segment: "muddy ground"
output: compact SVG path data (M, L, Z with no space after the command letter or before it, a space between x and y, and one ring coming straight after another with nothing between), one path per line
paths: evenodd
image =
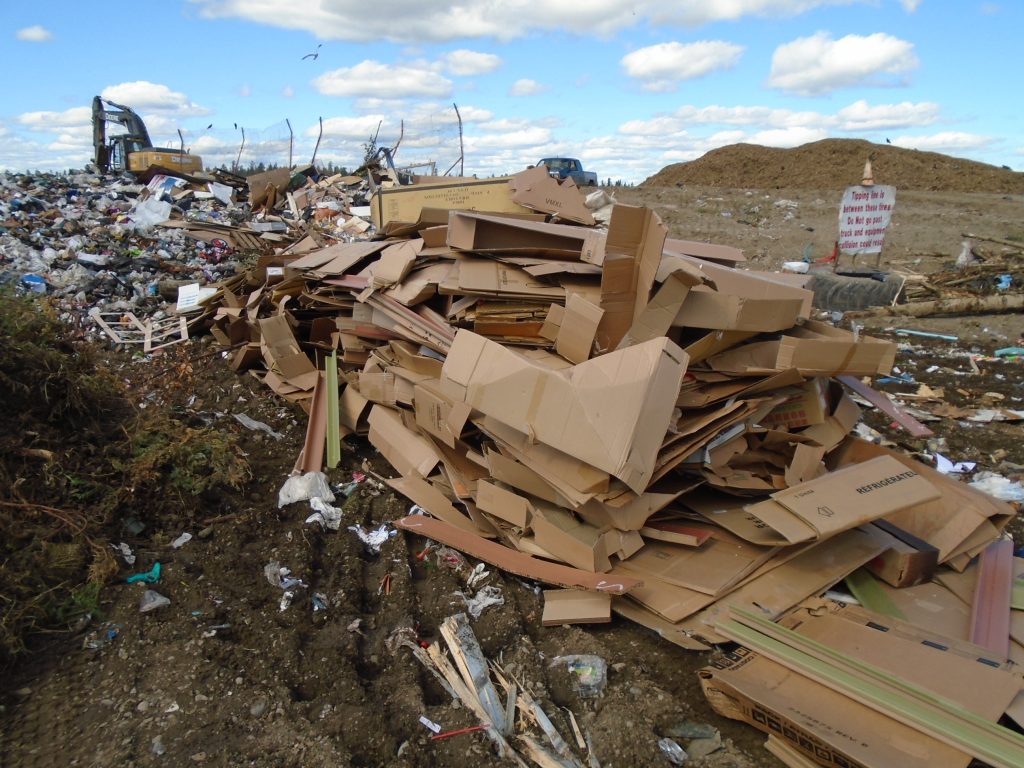
M277 491L290 471L304 436L305 416L248 377L234 376L205 338L142 361L111 351L106 360L137 408L167 409L185 424L208 424L239 435L254 476L243 490L212 503L198 517L149 517L142 498L136 516L147 524L141 533L110 532L140 555L134 568L121 564L121 577L162 563L163 577L153 588L170 599L169 606L141 615L142 585L114 581L101 593L101 614L78 632L54 636L4 676L0 722L0 766L170 766L197 765L305 766L452 766L500 764L480 732L435 741L418 719L424 715L447 731L475 723L402 647L392 654L386 641L398 629L410 626L423 641L437 639L440 622L461 609L466 571L426 550L426 540L402 533L389 540L373 555L345 525L374 525L405 515L409 502L364 482L345 505L346 524L336 533L305 524L305 504L277 509ZM603 766L668 766L656 742L689 720L721 729L725 747L692 766L778 766L755 729L715 716L701 695L695 673L711 656L685 651L622 619L597 628L540 627L542 601L537 585L490 570L487 583L500 589L506 604L485 610L472 624L485 653L526 684L566 737L571 733L562 708L571 710L592 739L594 754ZM649 204L662 215L673 236L736 245L766 268L801 257L809 243L814 257L827 254L835 237L839 190L730 190L707 188L617 190L620 202ZM1020 315L979 318L870 322L880 336L895 338L886 328L909 327L959 335L958 341L904 339L897 365L959 405L1021 407L1019 361L970 360L1016 342L1022 329ZM900 192L883 263L934 272L958 253L961 230L1003 238L1024 236L1023 199L986 195ZM1024 464L1019 424L972 425L947 419L932 424L946 455L1017 477ZM607 684L600 698L581 698L553 658L576 653L599 654L610 665ZM366 467L388 477L395 473L359 438L346 438L342 467L329 476L341 484ZM308 584L282 611L282 590L268 582L263 569L274 561ZM866 421L910 452L927 450L927 442L896 433L878 414L868 413ZM240 412L265 422L281 437L246 430L231 416ZM169 543L185 530L195 537L178 550ZM888 391L911 391L917 386L893 384ZM325 607L314 611L314 593Z

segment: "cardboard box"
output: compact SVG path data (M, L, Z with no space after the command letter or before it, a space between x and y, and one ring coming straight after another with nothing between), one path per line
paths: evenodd
M800 319L809 317L813 295L811 291L782 284L754 274L687 257L679 257L684 262L698 267L701 273L711 281L714 287L703 285L694 287L688 295L675 319L674 325L681 327L739 331L770 332L789 329Z
M742 510L728 509L714 515L713 521L750 542L768 546L794 544L807 541L821 540L900 510L939 498L939 490L913 469L889 457L883 456L863 463L852 465L810 481L773 493L768 500L743 506Z
M451 248L479 253L496 253L522 255L542 255L548 258L579 260L593 264L601 264L604 258L605 234L600 231L581 227L532 221L485 214L452 211L449 218L446 243Z
M615 349L646 308L662 256L662 249L668 230L654 212L644 208L616 205L612 212L605 249L604 270L602 274L600 307L604 310L597 336L599 348L603 350Z
M528 499L487 480L482 479L477 482L476 502L480 510L493 515L525 531L530 528L534 510L532 505Z
M862 335L856 337L850 332L816 321L808 321L802 325L791 329L775 341L756 342L714 355L707 362L715 370L742 375L764 374L794 368L807 376L833 376L838 374L871 375L889 373L895 360L896 347L893 343Z
M894 587L900 588L912 586L930 580L938 567L939 552L937 548L884 520L878 520L873 523L892 536L894 540L890 548L866 564L866 568L877 577Z
M590 226L596 223L590 211L585 204L585 198L576 186L572 179L559 180L551 176L546 167L537 166L517 174L511 178L512 198L515 202L529 209L552 214L558 218Z
M832 768L967 768L970 756L826 687L815 680L798 674L741 646L698 673L704 693L713 709L720 715L746 722L765 733L778 737L821 765Z
M678 346L665 337L597 357L562 371L552 371L530 361L503 346L465 330L459 330L442 369L441 390L450 397L461 400L482 413L538 441L618 477L637 493L643 493L653 474L657 455L672 417L675 401L686 365L686 356Z
M455 210L474 210L501 213L530 213L529 209L514 202L511 196L510 177L499 177L491 179L485 179L452 183L424 184L386 188L382 187L373 193L370 201L372 222L379 230L392 222L414 223L418 221L424 208Z
M817 377L799 386L778 390L778 394L787 396L786 400L760 419L760 426L793 429L822 423L830 416L830 410L828 398L829 380L823 377Z

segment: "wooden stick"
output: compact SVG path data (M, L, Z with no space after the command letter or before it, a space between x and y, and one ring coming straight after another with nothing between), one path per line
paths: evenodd
M879 307L845 313L844 317L852 318L894 315L921 317L940 315L996 314L1024 310L1024 294L1003 294L993 296L944 299L891 306Z
M1016 242L997 238L982 236L970 233L961 233L962 237L994 243L1012 248L1019 252L1024 252L1024 243Z

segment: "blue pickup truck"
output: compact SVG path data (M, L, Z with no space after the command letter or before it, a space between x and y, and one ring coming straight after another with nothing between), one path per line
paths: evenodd
M574 158L553 157L541 159L538 163L547 167L551 176L561 179L572 178L577 186L596 186L598 182L596 173L585 171L580 161Z

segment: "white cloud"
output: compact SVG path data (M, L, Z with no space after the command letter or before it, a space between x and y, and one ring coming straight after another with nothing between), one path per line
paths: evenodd
M551 131L545 128L537 127L530 127L504 133L497 133L471 137L467 137L466 142L467 148L475 149L484 148L501 148L528 147L543 144L551 140Z
M805 95L819 95L841 88L856 85L890 85L894 77L914 69L918 63L911 43L884 33L877 33L866 36L849 35L834 41L827 32L819 32L812 36L798 39L778 47L774 53L768 84L772 87Z
M866 131L929 125L939 120L940 106L930 102L869 105L865 100L859 100L837 111L838 125L845 131Z
M45 42L52 39L52 32L40 25L35 25L21 29L16 32L16 39L28 42Z
M353 97L357 96L393 98L398 97L446 97L452 92L452 82L430 67L398 65L388 65L372 60L365 60L352 67L341 68L324 73L312 81L313 86L322 94L330 96Z
M282 88L281 95L285 98L293 98L295 94L294 88L290 85L287 85Z
M379 0L368 14L366 4L360 0L290 0L287 13L282 13L279 4L265 0L192 0L205 18L240 18L279 28L306 31L323 40L380 41L423 43L471 38L494 38L506 40L537 32L561 29L571 30L574 34L609 36L621 30L646 24L655 27L670 25L696 26L715 21L735 20L747 16L777 17L798 14L819 7L868 0L732 0L717 2L702 0L596 0L570 3L562 0L491 0L486 3L468 3L457 0L438 0L428 3L411 0Z
M242 84L238 89L238 95L244 98L247 98L251 96L252 92L251 86L248 84Z
M763 130L755 133L745 140L746 142L760 145L778 147L793 147L827 138L828 132L822 129L800 126L787 128Z
M993 140L991 137L963 132L948 131L926 136L900 136L893 139L892 144L904 148L929 151L944 152L981 149L991 144Z
M364 115L355 117L334 117L326 118L323 123L324 138L336 138L357 140L361 142L376 133L380 124L385 133L390 129L381 123L387 123L385 115ZM319 124L308 127L304 133L306 137L315 138L319 132Z
M199 116L209 114L210 110L191 102L184 93L173 91L167 86L146 81L133 81L106 87L100 94L103 99L126 105L136 111L146 110L164 112L180 116Z
M36 131L53 132L53 128L65 128L91 125L91 107L73 107L62 112L48 111L38 111L25 113L17 117L18 122L32 130Z
M446 54L442 58L444 64L449 72L458 76L473 76L492 72L501 66L502 62L501 58L494 54L477 52L464 49L459 49Z
M508 95L516 97L536 95L543 92L548 89L543 85L534 80L524 78L515 81L508 91Z
M644 89L661 92L675 90L679 81L701 77L719 69L726 69L735 65L743 51L741 46L722 41L700 41L691 43L667 42L639 49L628 54L620 61L628 76L642 80Z
M906 12L911 13L915 12L920 5L922 0L900 0L900 2Z

